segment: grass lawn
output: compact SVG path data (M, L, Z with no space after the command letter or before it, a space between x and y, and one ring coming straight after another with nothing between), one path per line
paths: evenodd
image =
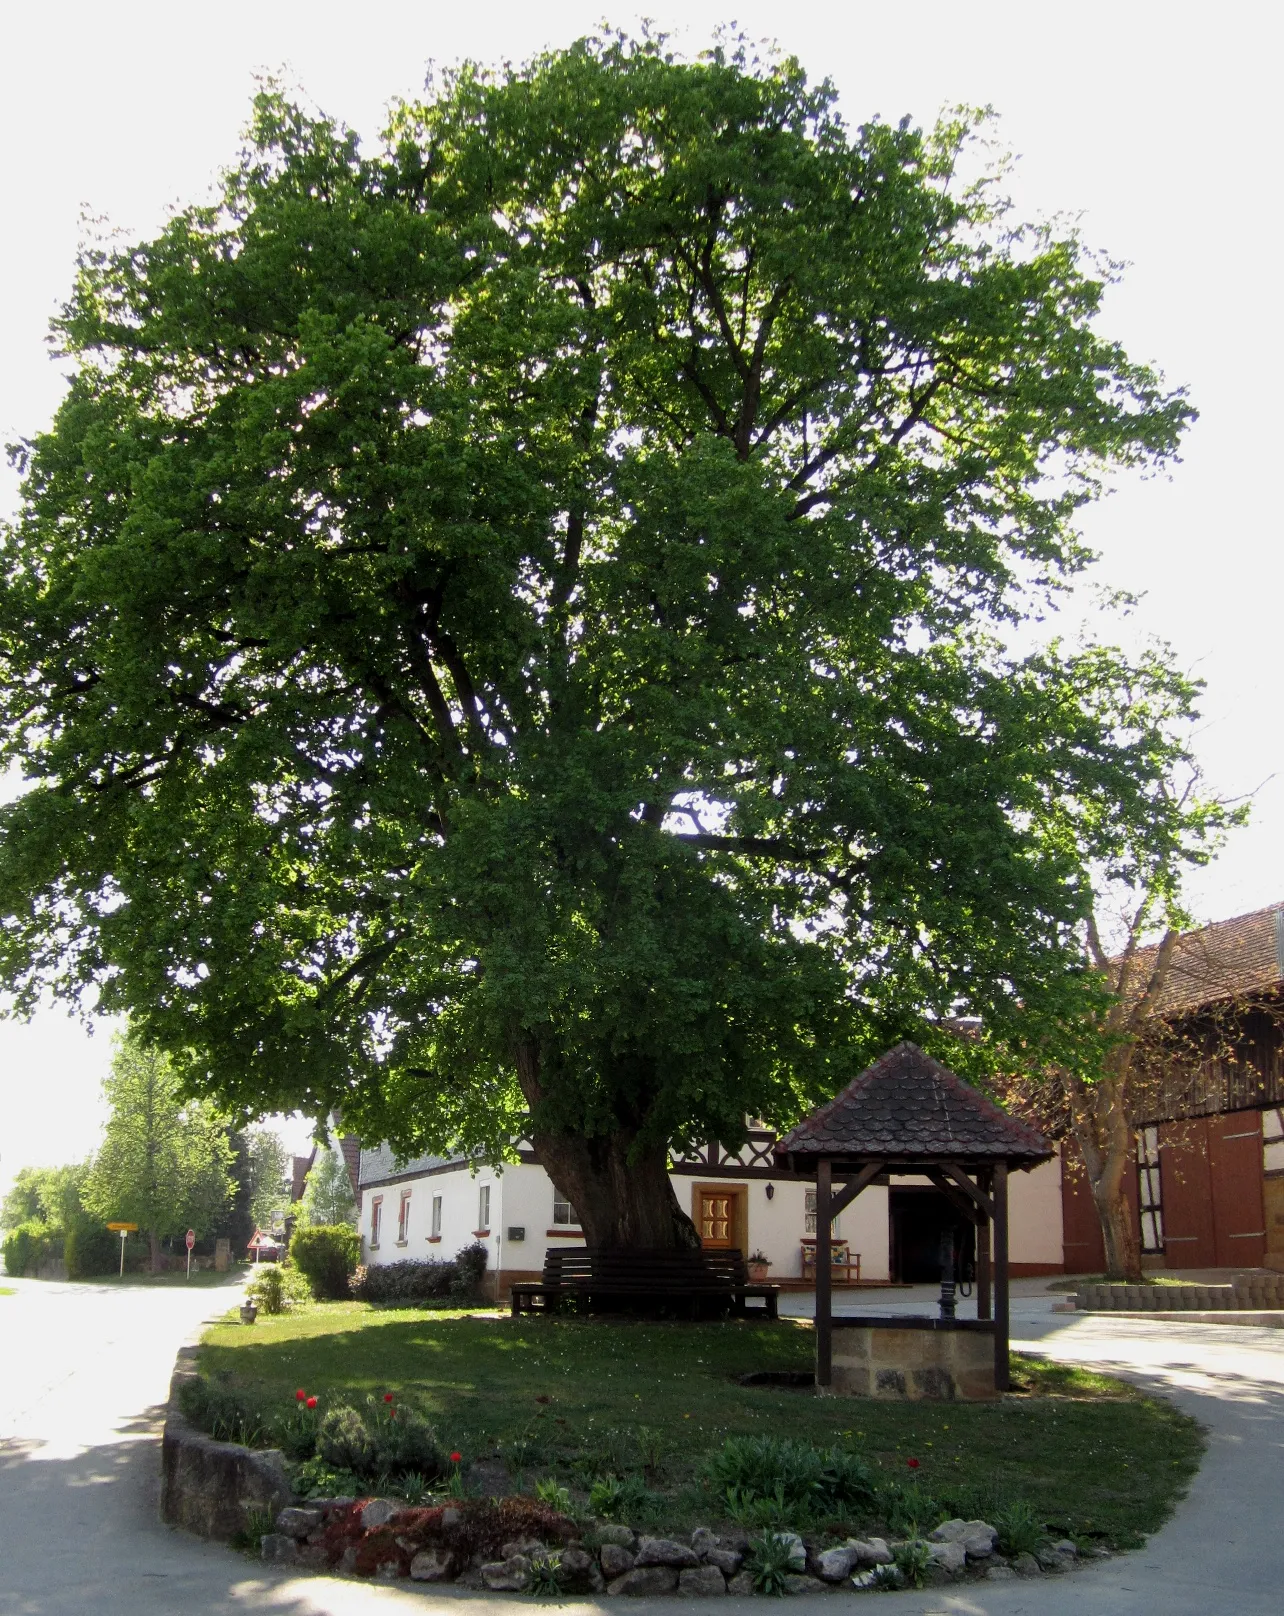
M471 1458L499 1449L529 1485L547 1474L581 1490L598 1475L642 1474L651 1488L667 1495L665 1520L674 1526L716 1519L720 1511L699 1482L699 1463L729 1435L788 1436L825 1448L836 1442L861 1450L885 1476L911 1483L952 1511L983 1513L1023 1499L1057 1532L1128 1547L1161 1524L1197 1469L1203 1441L1194 1422L1171 1407L1107 1377L1014 1355L1015 1395L994 1404L910 1404L819 1398L809 1391L739 1386L736 1377L758 1369L810 1370L813 1351L811 1326L798 1321L652 1324L581 1319L536 1319L424 1310L380 1310L361 1303L333 1303L260 1319L250 1329L228 1318L205 1335L199 1366L269 1416L293 1408L296 1387L318 1395L322 1408L390 1391L432 1421L443 1444Z
M15 1294L15 1292L12 1288L0 1286L0 1296L10 1296Z
M122 1278L115 1274L88 1278L77 1282L122 1288L142 1286L179 1287L185 1286L210 1288L234 1284L244 1278L246 1270L242 1268L222 1273L211 1270L194 1270L189 1277L183 1268L156 1274L145 1272L127 1272Z

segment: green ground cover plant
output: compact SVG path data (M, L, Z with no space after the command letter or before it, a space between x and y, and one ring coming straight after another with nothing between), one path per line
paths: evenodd
M300 1389L317 1398L318 1419L339 1405L357 1409L388 1394L431 1429L439 1453L464 1462L498 1453L507 1463L516 1489L532 1493L540 1482L567 1489L578 1507L639 1525L679 1528L737 1518L753 1532L881 1521L890 1531L911 1534L948 1514L991 1517L1024 1503L1048 1534L1126 1547L1160 1526L1196 1470L1203 1443L1196 1424L1169 1405L1105 1376L1014 1354L1015 1394L995 1404L901 1405L817 1398L809 1392L738 1384L739 1376L764 1369L799 1370L810 1367L814 1338L805 1323L654 1324L580 1319L519 1319L455 1310L386 1310L349 1300L261 1318L252 1330L230 1320L208 1331L199 1358L204 1382L235 1402L245 1423L267 1429L290 1414ZM324 1462L310 1461L317 1493L334 1481Z

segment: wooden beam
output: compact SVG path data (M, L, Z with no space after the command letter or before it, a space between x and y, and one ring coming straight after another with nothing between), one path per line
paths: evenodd
M1003 1393L1010 1389L1009 1364L1009 1238L1007 1162L998 1162L994 1168L993 1200L994 1210L994 1342L996 1391Z
M848 1181L842 1190L836 1193L831 1193L831 1217L836 1217L844 1209L885 1170L885 1163L881 1161L867 1163L854 1180Z
M831 1205L832 1165L829 1158L821 1158L817 1163L816 1226L816 1290L815 1313L816 1347L816 1383L818 1387L829 1387L832 1379L832 1281L831 1222L833 1214Z
M976 1231L977 1253L977 1319L988 1320L992 1315L991 1276L991 1255L990 1251L991 1229L990 1219L981 1212ZM982 1171L978 1175L978 1186L983 1192L990 1187L989 1176Z
M940 1163L940 1169L950 1177L988 1219L994 1216L992 1201L968 1175L955 1163Z
M958 1191L939 1168L927 1168L925 1174L938 1190L962 1217L973 1223L977 1223L982 1215L974 1203L962 1195Z

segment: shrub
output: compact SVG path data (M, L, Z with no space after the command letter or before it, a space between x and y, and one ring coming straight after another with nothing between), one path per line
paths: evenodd
M296 1267L287 1263L255 1264L246 1290L247 1299L254 1301L265 1314L273 1315L283 1313L293 1306L309 1301L312 1293L306 1280Z
M431 1259L410 1259L394 1263L357 1267L351 1283L351 1294L366 1302L387 1305L413 1305L446 1297L451 1293L457 1271L455 1262Z
M374 1473L396 1477L413 1473L429 1480L445 1475L447 1464L433 1429L413 1410L395 1406L388 1396L382 1400L368 1396L366 1422L372 1439Z
M569 1491L552 1476L538 1481L535 1486L535 1495L538 1501L561 1513L567 1513L571 1507L571 1499Z
M459 1250L453 1260L455 1276L451 1286L452 1294L465 1301L475 1295L487 1268L489 1257L488 1247L483 1242L475 1242Z
M338 1300L348 1297L349 1277L354 1271L360 1258L360 1237L355 1229L346 1225L299 1226L295 1228L290 1245L290 1260L306 1278L314 1296L320 1299Z
M316 1455L321 1462L333 1469L351 1471L360 1476L371 1472L374 1465L374 1445L371 1435L357 1410L347 1405L339 1405L328 1410L321 1420L316 1439Z
M64 1237L64 1257L69 1279L78 1279L117 1273L120 1262L120 1242L117 1235L87 1214L78 1213L69 1220Z
M12 1230L4 1241L2 1249L7 1274L16 1277L35 1275L42 1264L48 1260L63 1257L64 1237L60 1231L54 1234L46 1223L36 1219L29 1219Z

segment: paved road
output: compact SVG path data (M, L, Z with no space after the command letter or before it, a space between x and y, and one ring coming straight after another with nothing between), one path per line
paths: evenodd
M255 1611L294 1616L387 1616L468 1602L491 1616L512 1616L522 1606L510 1600L273 1575L219 1546L205 1544L161 1526L156 1514L159 1422L175 1351L206 1318L232 1300L226 1291L81 1286L8 1281L20 1294L0 1299L0 1616L234 1616ZM1124 1373L1172 1396L1209 1427L1211 1450L1189 1498L1147 1548L1057 1580L899 1595L889 1609L910 1616L1201 1616L1214 1610L1247 1616L1278 1616L1284 1579L1280 1502L1284 1497L1284 1331L1051 1314L1052 1300L1031 1284L1013 1299L1014 1338L1027 1348ZM790 1603L799 1616L834 1615L828 1598ZM604 1607L579 1600L564 1609L588 1613Z

